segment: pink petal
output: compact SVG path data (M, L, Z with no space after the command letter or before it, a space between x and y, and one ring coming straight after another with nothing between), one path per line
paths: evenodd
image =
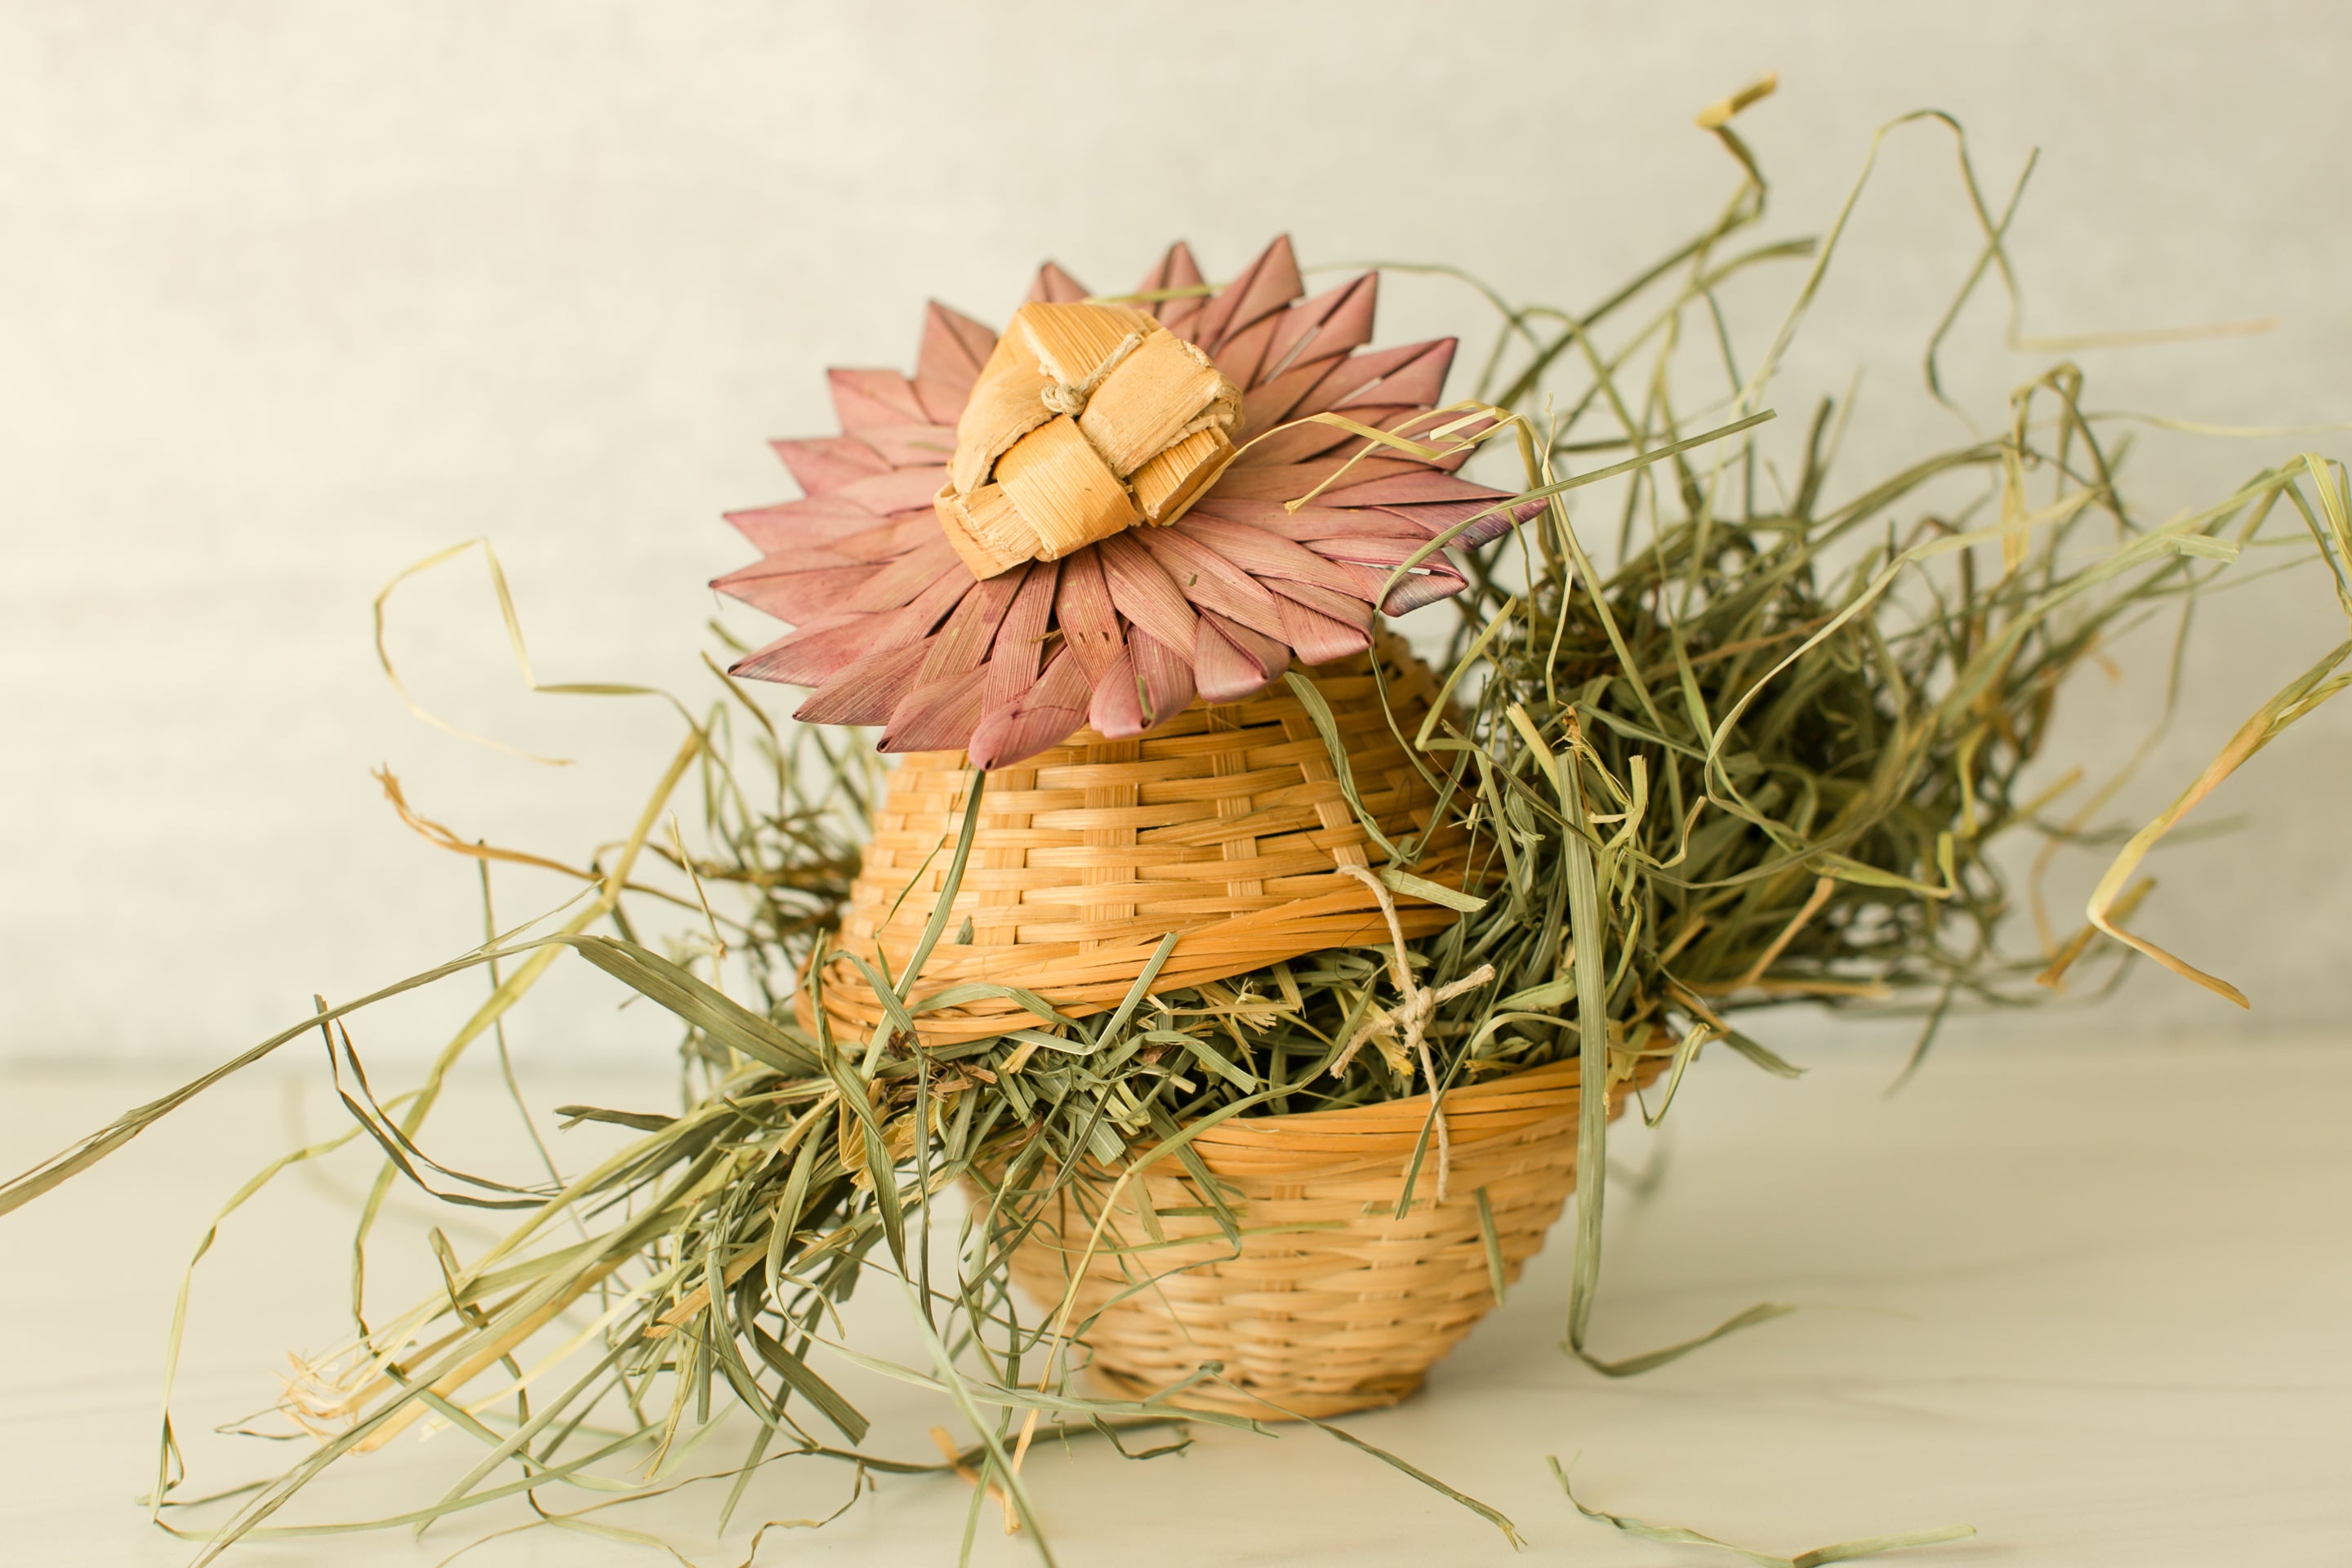
M1308 462L1263 466L1236 459L1213 484L1210 494L1218 498L1289 501L1314 493L1317 504L1330 506L1343 504L1331 499L1335 491L1317 491L1317 487L1335 478L1350 487L1401 474L1428 474L1428 466L1408 458L1374 455L1350 462L1345 458L1329 458Z
M1309 426L1285 432L1282 437L1260 439L1290 416L1291 410L1319 383L1330 368L1320 362L1293 368L1247 391L1243 399L1241 422L1232 436L1237 446L1250 444L1249 459L1264 462L1294 460L1289 457L1276 458L1264 455L1277 440L1309 440L1322 443L1300 457L1351 437L1346 432L1326 426Z
M1375 596L1390 574L1423 546L1403 539L1365 538L1307 541L1307 548L1336 561L1357 563L1374 573L1366 597ZM1428 556L1390 594L1381 607L1388 614L1398 615L1459 592L1466 582L1460 573L1439 551Z
M1265 374L1269 376L1349 352L1370 342L1377 302L1378 273L1366 273L1311 300L1300 302L1280 317L1281 325L1269 348Z
M1140 734L1148 727L1143 710L1139 679L1130 656L1122 648L1118 659L1095 680L1087 718L1088 726L1107 738L1120 739Z
M901 608L881 613L852 614L801 627L739 661L730 671L746 677L808 686L820 685L859 658L923 640L974 584L966 572L960 582L953 573L942 573L919 596Z
M1249 462L1272 465L1304 461L1330 452L1361 439L1349 431L1328 425L1297 422L1306 418L1302 412L1290 426L1256 442L1248 454ZM1423 435L1444 422L1433 420L1430 410L1416 405L1350 405L1345 416L1375 428L1392 429L1417 420ZM1271 394L1280 383L1276 383L1265 389ZM1310 374L1319 366L1309 365L1304 370ZM1244 416L1249 412L1245 398Z
M1418 537L1418 531L1407 527L1401 519L1384 516L1376 511L1339 511L1312 504L1294 511L1282 503L1265 500L1211 496L1197 504L1186 518L1203 517L1246 525L1289 538L1316 537L1325 533L1356 531L1370 525L1370 531Z
M1337 408L1372 403L1433 406L1442 402L1444 384L1456 346L1455 339L1444 339L1423 346L1419 354L1381 375L1378 381L1363 386L1330 405Z
M1213 612L1204 612L1204 616L1213 620L1217 629L1265 671L1268 680L1279 677L1291 662L1292 651L1288 645L1278 638L1266 636L1247 626Z
M971 764L985 769L1001 769L1051 747L1084 726L1090 689L1083 670L1067 650L1057 652L1034 687L1016 703L986 714L972 731L967 749Z
M882 474L866 477L841 487L837 494L885 516L915 511L931 515L935 497L947 479L948 469L943 462L936 466L899 468Z
M914 384L919 401L933 422L952 426L958 418L981 370L993 348L996 335L985 326L934 300L929 303Z
M973 586L973 580L944 537L934 537L891 562L840 605L844 613L868 613L890 611L910 603L940 581L962 571L962 589Z
M1255 578L1287 578L1345 594L1353 584L1328 561L1289 539L1256 527L1194 511L1169 531L1196 539Z
M864 440L894 468L945 467L953 454L957 436L952 426L927 424L870 427L862 433Z
M927 650L920 642L855 658L813 692L793 713L801 721L839 724L876 724L884 722L906 691L913 685Z
M938 636L931 639L931 650L919 675L919 682L925 685L979 668L988 654L1004 615L1022 582L1022 573L1009 572L979 583L959 601Z
M1181 653L1136 627L1128 629L1127 644L1142 692L1142 704L1146 723L1153 727L1171 720L1190 706L1195 695L1195 683L1188 649Z
M1054 612L1058 563L1050 562L1031 563L1022 573L1004 574L1020 584L999 626L990 654L991 682L983 697L983 710L992 710L1016 700L1034 684L1039 669L1044 640Z
M726 513L726 519L757 547L767 552L781 548L827 544L873 528L883 520L877 514L853 501L830 495L814 495L808 499Z
M1218 370L1238 387L1247 389L1258 384L1269 348L1282 321L1278 313L1265 318L1230 335L1212 357Z
M1265 668L1265 661L1254 657L1228 634L1233 623L1223 622L1212 614L1201 616L1193 654L1193 673L1202 700L1213 703L1235 701L1262 690L1275 673Z
M1360 652L1371 646L1369 633L1319 614L1285 597L1277 601L1281 608L1285 642L1296 649L1299 663L1309 666L1319 665Z
M1217 496L1198 504L1185 520L1199 517L1238 522L1291 540L1370 536L1397 537L1423 542L1427 535L1401 514L1380 509L1340 510L1315 504L1292 511L1278 502Z
M1195 535L1177 533L1174 530L1147 529L1137 531L1146 547L1196 608L1214 611L1269 637L1278 637L1281 629L1278 613L1270 595L1252 579L1246 570L1223 557Z
M1026 302L1063 303L1082 301L1089 296L1089 291L1055 264L1049 260L1040 268L1026 299Z
M1177 584L1129 532L1102 540L1091 548L1101 563L1112 601L1120 614L1144 632L1171 647L1191 648L1195 636L1194 615Z
M890 710L879 748L886 752L962 750L983 713L983 696L989 679L986 666L977 666L950 675L914 685Z
M1236 279L1213 298L1197 321L1195 341L1213 354L1233 336L1304 294L1289 237L1279 236Z
M845 560L886 563L930 546L933 541L943 537L934 513L907 513L896 518L877 520L866 530L834 540L825 548Z
M1463 521L1475 517L1477 521L1452 542L1462 548L1476 548L1509 531L1514 521L1529 521L1543 511L1546 503L1538 500L1496 510L1489 500L1473 500L1379 509L1408 521L1433 537Z
M1074 552L1064 563L1054 610L1066 644L1092 681L1098 681L1126 654L1118 622L1099 556L1092 548Z
M1390 571L1427 545L1425 538L1372 535L1305 540L1304 548L1335 562L1352 562ZM1433 553L1423 566L1444 560L1442 552Z
M1190 248L1181 241L1171 247L1160 262L1139 286L1139 293L1198 287L1203 280ZM1150 307L1151 313L1169 329L1181 336L1191 337L1187 328L1204 308L1207 300L1196 295L1159 301Z
M889 617L866 616L817 621L802 626L730 665L729 673L737 677L816 688L823 686L854 664L876 649L873 641L877 624ZM907 671L910 680L919 660Z
M1462 500L1492 502L1507 499L1508 494L1419 464L1387 466L1381 458L1368 458L1349 470L1336 486L1318 496L1318 503L1336 508L1406 505ZM1385 465L1375 471L1375 464Z
M837 416L845 433L855 434L867 426L931 422L907 377L892 370L835 369L827 372Z
M771 446L807 496L822 495L855 479L884 470L888 465L865 443L852 437L841 437L771 441Z
M919 375L946 381L961 376L966 390L974 382L996 346L997 333L986 325L935 300L928 302L924 338L919 354Z
M1356 353L1339 362L1294 412L1298 416L1328 411L1351 403L1433 406L1456 345L1456 340L1448 338ZM1426 381L1429 363L1435 364L1437 384L1425 398L1403 395L1404 389L1420 386ZM1393 392L1384 383L1393 373L1399 378Z
M1361 599L1369 606L1381 600L1390 569L1369 563L1358 563L1336 558L1330 563L1335 568L1348 574L1354 585L1349 591L1349 596ZM1316 542L1309 542L1309 549L1317 548Z
M834 566L791 573L768 571L773 562L763 562L713 581L713 588L780 620L795 625L807 623L835 610L880 570L873 565Z
M1411 574L1391 592L1381 605L1382 613L1400 616L1424 605L1451 597L1466 586L1465 578L1449 564L1442 570L1432 570L1438 558L1433 557L1431 563Z
M1352 580L1349 588L1337 590L1280 577L1260 578L1261 584L1280 599L1370 636L1375 621L1374 608L1368 599L1356 592ZM1349 570L1338 563L1323 563L1338 576ZM1300 647L1297 638L1289 636L1286 620L1284 640Z

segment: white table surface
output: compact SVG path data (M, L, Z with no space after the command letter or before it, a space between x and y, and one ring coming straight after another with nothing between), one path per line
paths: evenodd
M1802 1309L1645 1377L1610 1383L1559 1355L1566 1231L1510 1299L1403 1408L1352 1418L1349 1428L1505 1510L1529 1542L1522 1560L1484 1522L1310 1429L1267 1439L1205 1428L1186 1456L1130 1465L1098 1446L1038 1451L1029 1468L1061 1563L1664 1563L1735 1560L1623 1537L1570 1510L1543 1461L1580 1454L1578 1489L1592 1504L1788 1552L1857 1536L1965 1521L1979 1538L1897 1558L1906 1564L2345 1564L2352 1552L2352 1038L2160 1045L2097 1038L2094 1017L2077 1045L1954 1045L1899 1097L1882 1099L1895 1056L1823 1033L1804 1082L1773 1080L1727 1057L1696 1068L1664 1134L1665 1177L1646 1198L1616 1185L1594 1348L1619 1356L1686 1336L1763 1299ZM0 1223L0 1563L49 1565L184 1563L195 1551L152 1530L131 1500L152 1475L160 1357L177 1274L213 1207L288 1136L296 1105L320 1129L329 1104L283 1074L233 1082L75 1183ZM324 1347L342 1331L348 1202L331 1184L291 1184L234 1221L200 1280L177 1407L186 1433L269 1404L287 1347ZM759 1562L952 1563L965 1508L961 1481L896 1478L826 1530L772 1532ZM764 1471L723 1542L710 1536L720 1487L699 1487L614 1519L670 1536L696 1563L741 1563L751 1523L830 1510L848 1480L837 1468ZM0 1155L16 1170L171 1079L164 1073L104 1079L48 1073L0 1079ZM446 1436L353 1463L299 1511L316 1519L391 1511L438 1494L471 1460ZM230 1563L430 1564L519 1515L485 1512L415 1542L404 1531L243 1546ZM539 1529L491 1541L459 1560L471 1566L670 1563L658 1552ZM929 1458L928 1426L955 1423L944 1403L848 1373L842 1381L876 1418L873 1452ZM268 1474L293 1450L204 1436L193 1491ZM606 1079L534 1087L658 1107L662 1081ZM500 1108L468 1096L441 1134L453 1152L488 1131ZM877 1290L853 1317L887 1351L910 1352ZM1036 1562L1031 1544L988 1529L976 1563ZM386 1307L415 1279L389 1243L375 1266ZM1619 1138L1619 1160L1637 1170L1662 1147L1636 1131Z

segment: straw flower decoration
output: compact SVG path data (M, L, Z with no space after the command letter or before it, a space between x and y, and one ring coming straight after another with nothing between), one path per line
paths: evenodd
M1223 289L1208 289L1187 247L1174 245L1131 297L1102 302L1049 262L1003 334L933 302L912 379L889 369L831 372L841 435L774 443L805 498L730 515L764 557L713 584L794 628L735 665L737 675L814 688L795 716L807 721L881 726L884 752L966 750L973 766L1002 768L1089 727L1112 739L1141 734L1200 698L1225 703L1256 693L1295 663L1316 666L1367 648L1376 610L1397 614L1460 591L1461 569L1437 551L1384 594L1390 576L1444 529L1477 518L1453 543L1475 547L1509 526L1507 495L1456 475L1481 425L1439 407L1454 339L1370 351L1378 276L1366 273L1310 300L1286 237ZM1410 438L1417 450L1381 445L1318 414Z

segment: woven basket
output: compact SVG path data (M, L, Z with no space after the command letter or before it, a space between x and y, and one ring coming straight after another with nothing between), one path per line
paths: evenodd
M1143 737L1112 741L1088 730L1026 762L988 774L971 851L945 932L909 994L916 1001L969 983L1024 990L1077 1017L1118 1005L1167 932L1182 935L1150 989L1162 992L1234 975L1322 949L1390 940L1371 889L1337 868L1384 860L1345 796L1329 752L1305 704L1280 681L1255 698L1226 705L1197 704ZM869 982L841 955L845 949L889 977L902 974L945 888L971 773L961 752L908 754L891 775L836 943L823 967L822 1004L838 1037L865 1039L885 1016ZM1373 651L1306 672L1331 711L1362 806L1391 840L1426 836L1413 875L1459 887L1467 837L1451 824L1430 831L1436 795L1396 737L1412 734L1437 695L1431 672L1396 639L1384 637ZM923 1012L915 1020L927 1044L955 1044L1037 1024L1019 1000L999 993ZM1454 911L1400 894L1396 901L1408 940L1445 929ZM806 986L801 990L803 1022L814 1023Z
M1003 1190L995 1224L1037 1222L1013 1254L1012 1273L1052 1313L1069 1301L1068 1318L1091 1352L1090 1374L1107 1394L1148 1397L1216 1361L1239 1391L1198 1381L1164 1403L1273 1418L1322 1416L1391 1405L1409 1395L1498 1299L1479 1201L1483 1194L1506 1286L1540 1247L1574 1185L1580 1088L1573 1058L1447 1091L1444 1101L1452 1150L1443 1167L1433 1139L1404 1218L1395 1216L1409 1162L1430 1121L1428 1095L1331 1110L1226 1121L1198 1134L1192 1145L1221 1187L1243 1234L1238 1248L1202 1210L1202 1196L1173 1159L1119 1183L1110 1173L1085 1172L1038 1201ZM1659 1064L1645 1060L1633 1082L1615 1085L1611 1113L1622 1113L1625 1094L1655 1076Z

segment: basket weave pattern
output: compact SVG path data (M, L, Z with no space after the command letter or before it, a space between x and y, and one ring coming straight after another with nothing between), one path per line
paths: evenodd
M1197 704L1147 735L1117 741L1083 730L1064 744L988 776L971 851L946 929L910 994L915 1001L966 983L1023 988L1078 1016L1117 1006L1167 932L1183 933L1151 989L1161 992L1234 975L1322 949L1389 940L1371 891L1337 867L1372 865L1375 847L1344 795L1329 752L1305 705L1282 683L1255 697L1233 704ZM909 754L892 774L837 942L890 977L902 973L945 887L971 773L961 752ZM1414 875L1458 887L1467 837L1453 825L1429 831L1436 797L1390 728L1412 734L1435 695L1430 671L1395 641L1379 647L1390 707L1385 708L1367 654L1309 672L1334 719L1363 806L1391 839L1429 835ZM927 1043L953 1044L1037 1024L1017 999L990 995L917 1016ZM885 1016L869 984L835 952L823 970L822 1004L839 1036L864 1038ZM1408 939L1445 929L1454 911L1401 895L1400 914Z
M1572 1059L1448 1091L1444 1100L1453 1145L1441 1199L1439 1155L1431 1141L1405 1217L1395 1216L1410 1158L1429 1123L1429 1096L1297 1115L1231 1119L1198 1134L1192 1144L1235 1212L1242 1237L1238 1249L1201 1210L1202 1196L1172 1158L1125 1181L1089 1172L1042 1200L1035 1226L1013 1254L1013 1275L1035 1300L1057 1309L1077 1277L1070 1320L1091 1352L1090 1373L1108 1394L1144 1398L1217 1361L1241 1394L1213 1383L1194 1383L1166 1403L1265 1417L1321 1416L1396 1404L1496 1303L1477 1195L1485 1193L1507 1285L1538 1249L1574 1185L1580 1070ZM1019 1192L1003 1193L999 1225L1029 1215ZM1627 1084L1612 1092L1612 1114L1622 1112ZM1656 1064L1645 1063L1635 1082L1654 1077Z

